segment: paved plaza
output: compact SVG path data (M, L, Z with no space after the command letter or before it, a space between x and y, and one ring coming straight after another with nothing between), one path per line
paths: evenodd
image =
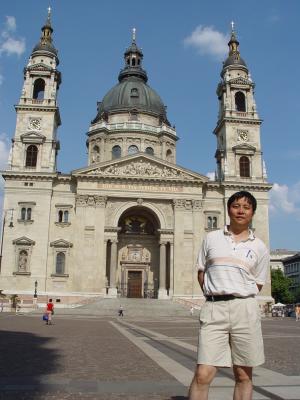
M166 302L165 307L159 302L147 302L140 300L124 303L125 315L122 319L117 316L117 300L72 310L56 310L53 326L46 326L41 319L41 313L15 315L10 313L0 313L0 399L14 400L107 399L114 400L121 399L185 400L195 365L198 327L199 327L197 312L191 317L188 309ZM300 323L290 318L284 319L263 319L263 329L267 361L263 366L255 369L254 383L255 387L253 399L300 400ZM210 400L223 400L232 399L233 385L233 377L230 369L220 369L210 392Z

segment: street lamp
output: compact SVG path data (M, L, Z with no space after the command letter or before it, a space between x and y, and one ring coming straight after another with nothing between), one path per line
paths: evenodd
M34 284L35 287L34 292L34 298L37 298L37 288L38 284L37 279Z
M2 257L3 245L4 233L4 229L6 221L6 215L9 210L11 212L10 219L9 227L11 228L14 227L13 222L13 213L14 209L13 208L9 208L11 209L3 210L2 233L1 236L0 260L0 272L1 274Z

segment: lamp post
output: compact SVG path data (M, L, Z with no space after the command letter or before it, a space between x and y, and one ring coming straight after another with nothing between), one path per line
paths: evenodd
M37 279L34 284L35 288L34 289L34 297L36 300L37 296L37 290L38 284Z
M0 257L0 272L1 274L2 258L3 245L4 233L4 229L6 221L6 215L9 210L11 213L9 226L11 229L14 225L13 224L13 213L14 209L13 208L9 208L11 209L3 210L2 233L1 234L1 240Z

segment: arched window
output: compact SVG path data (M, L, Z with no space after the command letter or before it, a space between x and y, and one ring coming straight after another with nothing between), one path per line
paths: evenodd
M63 221L64 223L68 223L69 215L69 211L65 210L63 216L64 216Z
M248 157L244 156L242 156L239 161L240 171L240 177L250 177L250 161Z
M24 206L21 210L21 220L25 220L26 218L26 209Z
M129 155L137 153L139 151L137 146L135 145L131 145L130 147L129 145L128 152Z
M118 145L117 145L113 147L112 150L112 157L113 159L120 158L121 156L121 147Z
M173 160L173 155L171 150L169 148L166 153L166 160L170 162L174 161Z
M244 93L240 92L237 92L235 95L235 101L236 111L245 112L246 110L246 104L245 97Z
M212 229L212 218L210 215L207 219L207 227L208 229Z
M64 274L65 272L65 253L61 252L58 252L56 256L56 274Z
M39 100L43 100L44 98L45 86L45 82L43 79L39 78L34 82L33 99Z
M145 151L146 153L150 155L154 155L154 151L152 147L147 147Z
M212 220L212 227L213 229L217 228L217 217L213 217Z
M27 208L27 220L31 221L29 220L31 220L31 215L32 209L31 208Z
M58 215L58 222L61 222L59 223L63 222L63 211L61 210L59 210Z
M26 167L36 167L37 162L37 158L38 150L37 146L33 145L29 145L26 151Z

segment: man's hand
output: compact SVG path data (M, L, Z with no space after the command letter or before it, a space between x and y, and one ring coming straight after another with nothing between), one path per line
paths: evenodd
M200 271L199 269L198 274L198 281L200 286L203 292L204 278L204 271Z

